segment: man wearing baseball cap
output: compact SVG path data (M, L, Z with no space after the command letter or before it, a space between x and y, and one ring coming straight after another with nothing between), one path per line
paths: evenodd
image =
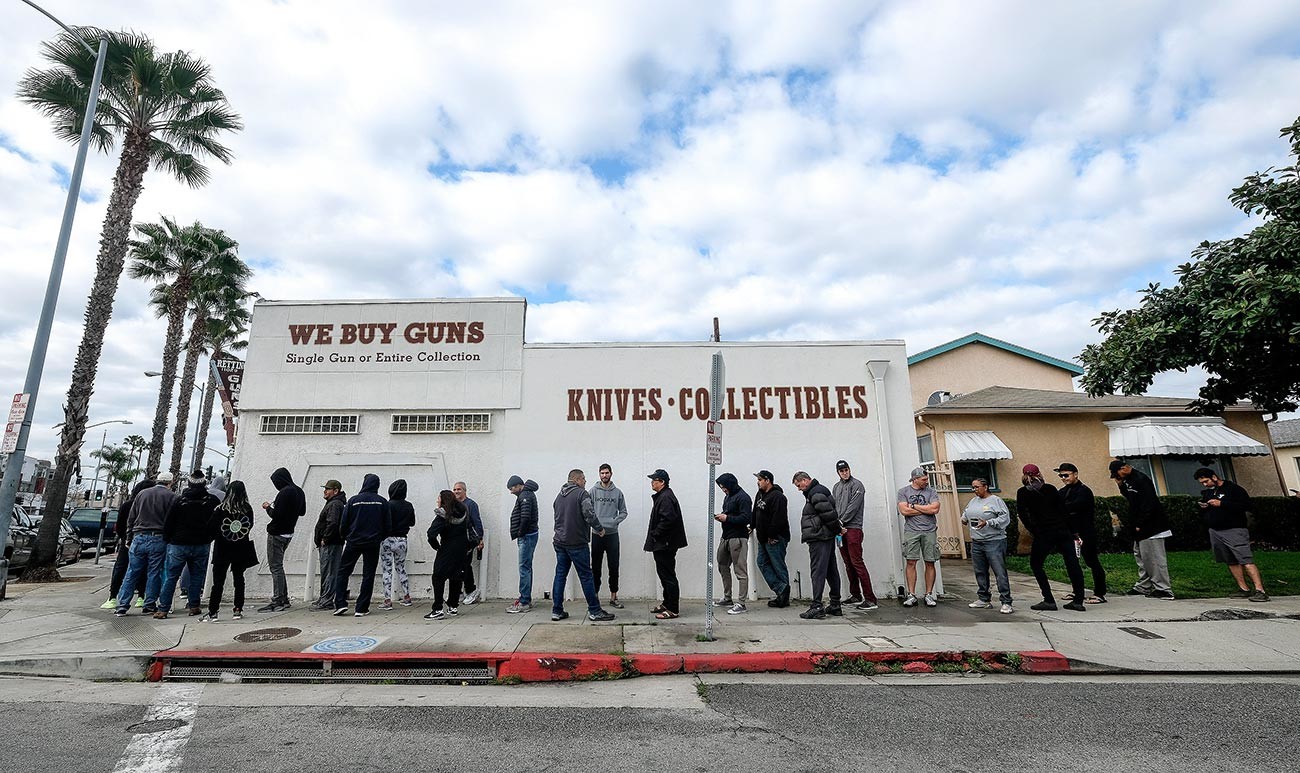
M925 561L924 575L925 585L924 602L927 607L937 606L937 595L935 591L937 572L936 565L940 557L937 539L937 517L940 507L939 494L929 483L928 473L920 466L911 471L909 484L899 489L897 495L897 510L905 519L903 534L902 553L906 562L905 575L907 594L902 606L913 607L918 603L915 593L917 577L917 560Z
M1042 593L1042 601L1030 607L1037 611L1053 611L1058 609L1044 566L1046 558L1053 554L1062 555L1073 590L1071 600L1063 606L1068 610L1085 612L1083 576L1078 562L1072 535L1061 495L1055 487L1045 482L1038 466L1034 464L1025 464L1022 470L1022 485L1016 495L1017 513L1021 523L1033 536L1030 565Z
M843 526L840 537L840 552L844 563L851 596L844 603L857 605L858 609L866 611L876 609L878 604L863 557L863 519L865 499L865 485L853 476L849 463L842 459L835 464L839 479L832 488L832 497Z
M1090 488L1079 479L1077 466L1069 462L1063 462L1054 470L1062 482L1060 491L1066 511L1068 520L1081 558L1090 569L1093 581L1093 594L1084 601L1088 604L1106 603L1107 585L1106 574L1098 555L1098 539L1095 522L1095 497Z
M773 474L767 470L760 470L754 474L758 491L754 499L753 508L757 567L776 596L767 602L769 607L785 607L789 605L790 586L786 557L790 536L787 499L781 487L774 483Z
M1129 504L1128 515L1122 520L1131 528L1135 538L1133 551L1138 570L1137 582L1125 595L1144 595L1154 599L1171 600L1175 598L1170 584L1164 539L1172 536L1169 522L1150 477L1132 467L1126 460L1116 459L1109 464L1111 477L1116 480L1117 486Z
M680 586L676 575L675 564L677 551L688 545L680 505L669 485L670 475L661 468L648 475L652 492L652 504L644 550L653 554L659 580L663 587L663 602L651 610L658 619L665 620L680 617Z
M340 524L347 500L347 496L342 489L342 485L338 480L330 479L322 486L324 503L314 530L313 540L318 549L320 572L320 596L309 607L314 610L328 610L332 611L336 608L334 595L335 576L343 548L344 541L340 531Z

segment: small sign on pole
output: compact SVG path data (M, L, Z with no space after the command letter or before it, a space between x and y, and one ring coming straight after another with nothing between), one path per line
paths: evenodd
M16 449L21 427L25 419L30 398L30 393L21 393L14 396L9 410L3 442L0 446L0 452L7 454L13 453Z
M707 422L706 447L706 463L713 465L720 465L723 463L722 452L722 422L711 420Z

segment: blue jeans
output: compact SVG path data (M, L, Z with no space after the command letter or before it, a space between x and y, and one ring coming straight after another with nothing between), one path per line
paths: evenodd
M519 604L531 605L533 583L532 570L533 558L539 537L539 531L518 537L519 596Z
M977 581L977 592L979 600L987 602L991 601L989 574L990 568L994 574L1002 604L1012 604L1012 599L1005 561L1007 542L1006 538L999 539L971 541L971 558Z
M552 590L553 613L562 612L565 586L570 566L576 569L587 605L589 613L596 614L602 611L597 594L590 562L589 546L585 545L574 546L553 545L557 560L555 577Z
M140 533L133 538L130 548L130 560L128 569L117 598L117 606L118 610L129 608L133 592L143 577L145 582L144 609L149 611L156 610L161 583L166 552L166 545L160 533L154 534Z
M170 611L177 584L183 571L189 569L189 582L187 590L188 605L196 608L201 606L202 589L209 561L210 544L194 545L171 544L167 546L165 567L162 580L162 592L159 602L159 611Z
M773 592L779 595L789 589L789 575L786 560L788 540L783 538L777 538L774 544L764 541L756 540L756 561L758 569Z

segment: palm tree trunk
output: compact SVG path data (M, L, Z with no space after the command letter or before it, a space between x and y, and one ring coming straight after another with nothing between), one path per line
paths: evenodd
M46 489L45 517L41 521L37 539L22 578L27 582L58 578L56 567L58 537L69 484L76 471L106 329L112 315L114 302L128 248L133 209L141 193L143 177L149 166L148 134L132 131L125 139L101 233L96 273L85 311L85 325L75 362L64 408L64 423L50 481Z
M180 356L181 342L190 283L189 275L177 276L169 302L167 332L162 359L162 373L149 447L148 465L146 469L147 477L152 478L157 475L161 464L169 414Z
M206 326L206 318L201 314L197 314L193 319L186 349L186 355L181 373L180 394L177 400L176 423L174 429L170 470L177 481L181 480L183 453L187 432L188 418L197 368L197 363L202 351Z
M206 440L213 412L216 384L215 378L209 364L207 384L202 407L200 424L196 440L195 465L196 469L202 469L204 458ZM213 357L217 356L214 351Z

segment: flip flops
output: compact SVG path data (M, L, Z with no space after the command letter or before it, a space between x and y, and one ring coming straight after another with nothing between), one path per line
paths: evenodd
M660 620L665 620L674 619L680 617L679 613L668 610L665 609L654 616Z
M1099 604L1107 603L1106 597L1094 595L1087 598L1083 603L1092 605Z

